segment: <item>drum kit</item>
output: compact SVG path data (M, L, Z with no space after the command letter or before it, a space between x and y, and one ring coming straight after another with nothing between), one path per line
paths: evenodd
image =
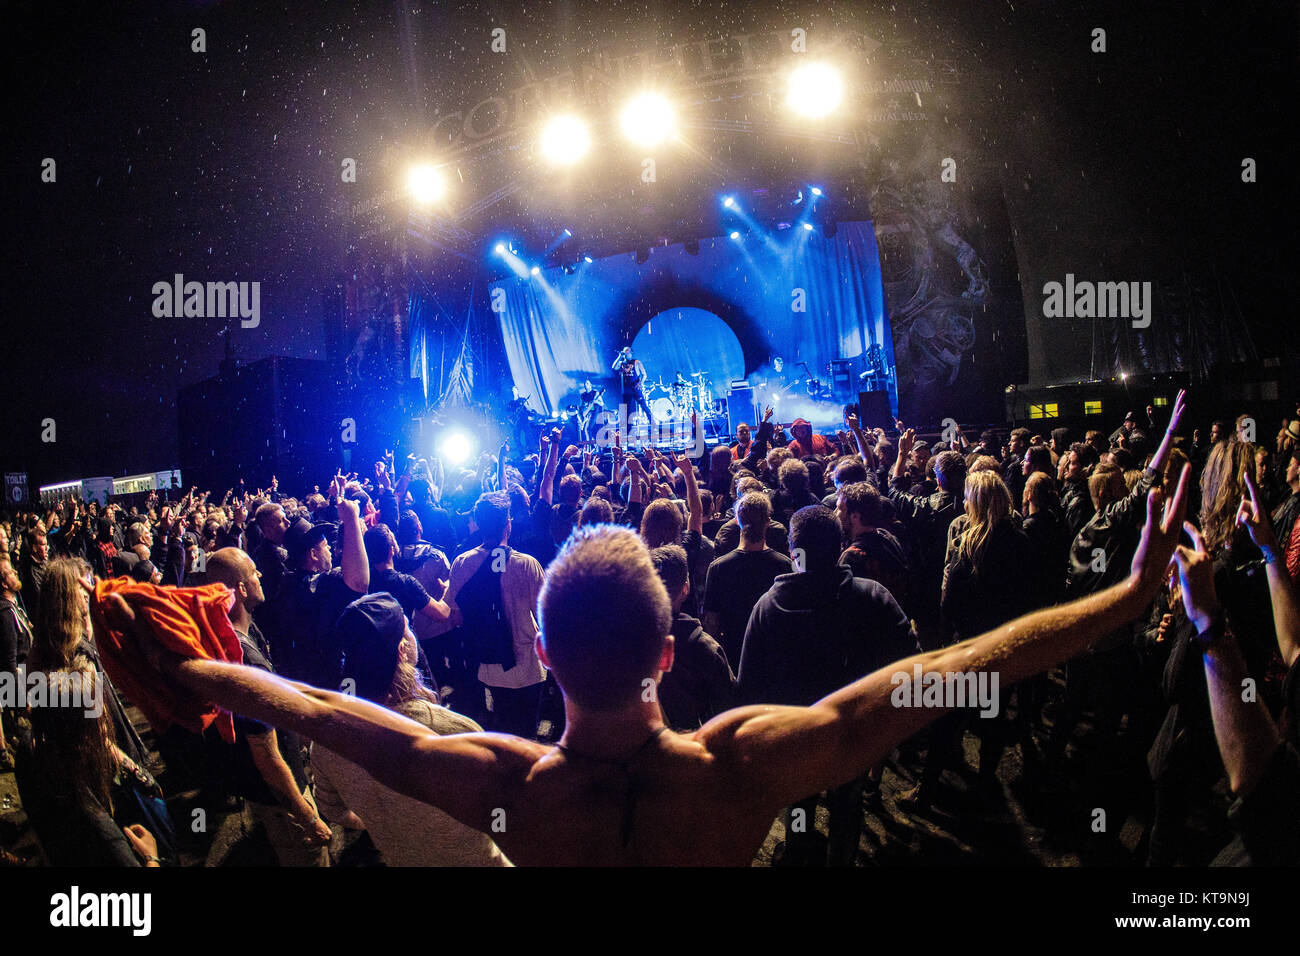
M657 422L685 422L694 414L703 422L722 416L721 405L716 396L709 376L702 371L690 374L692 381L688 381L679 374L675 382L665 383L662 379L646 385L646 398Z

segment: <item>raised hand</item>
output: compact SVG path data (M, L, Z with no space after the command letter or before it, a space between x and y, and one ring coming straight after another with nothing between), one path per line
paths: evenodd
M1235 519L1236 524L1245 528L1254 544L1264 552L1266 559L1274 559L1280 551L1280 547L1267 512L1259 503L1257 485L1248 471L1243 475L1248 490L1242 497Z
M1186 509L1190 467L1184 465L1173 499L1166 501L1161 487L1157 485L1149 494L1147 505L1147 519L1130 570L1140 589L1154 598L1164 580L1166 570L1177 546Z
M1222 608L1218 600L1214 582L1214 563L1198 530L1189 523L1184 523L1184 529L1192 539L1193 548L1179 545L1174 552L1185 611L1199 633L1204 633L1222 614Z
M1178 426L1185 411L1185 406L1186 390L1181 388L1177 395L1168 425L1166 430L1170 434L1174 434L1177 430Z
M337 511L340 522L353 521L359 520L360 516L360 507L357 501L347 498L339 498L337 505Z
M914 429L909 428L901 432L898 441L898 458L900 461L905 459L910 453L915 444L916 436Z

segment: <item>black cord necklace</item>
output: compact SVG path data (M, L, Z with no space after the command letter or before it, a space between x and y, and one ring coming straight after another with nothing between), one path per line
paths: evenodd
M580 753L560 744L555 745L567 757L576 757L592 762L614 766L627 777L627 790L625 799L624 814L620 833L622 846L625 850L630 845L637 797L637 789L631 773L631 764L656 740L669 728L661 726L652 732L640 746L630 755L624 758L602 758Z

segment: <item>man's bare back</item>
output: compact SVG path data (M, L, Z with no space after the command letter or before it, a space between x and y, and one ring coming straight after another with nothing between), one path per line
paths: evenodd
M767 834L780 807L755 805L725 763L694 738L666 730L629 762L591 758L519 740L519 755L535 762L512 783L508 783L501 830L491 834L510 860L522 865L655 866L688 865L749 865Z

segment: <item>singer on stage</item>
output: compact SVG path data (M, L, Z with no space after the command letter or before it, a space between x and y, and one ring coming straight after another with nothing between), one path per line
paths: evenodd
M645 368L642 362L634 357L631 347L627 346L620 351L610 367L619 371L622 391L621 405L625 409L623 426L630 435L631 429L631 418L638 406L644 410L650 427L654 427L653 415L646 400L643 387L646 376Z

